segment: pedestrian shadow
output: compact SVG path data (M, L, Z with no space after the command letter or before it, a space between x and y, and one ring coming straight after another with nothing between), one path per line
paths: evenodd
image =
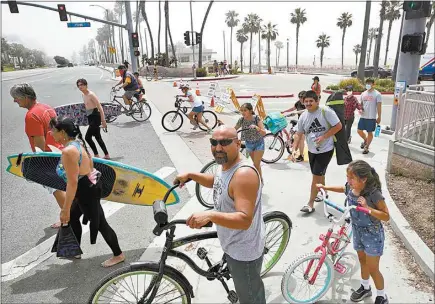
M127 122L113 122L109 124L108 125L108 126L112 125L121 128L133 128L141 125L145 123L149 123L149 120L148 120L144 122L131 121ZM110 133L110 128L109 131Z
M40 244L53 236L58 233L58 228L54 228L48 227L44 229L44 231L45 235L38 240L35 245L35 247L39 245Z
M45 267L41 267L42 270L36 270L34 274L23 279L16 281L10 285L10 295L19 295L35 293L41 294L45 291L60 291L52 296L56 298L62 303L86 303L92 292L97 286L99 281L107 275L117 269L127 266L129 262L138 261L144 250L143 248L123 252L125 253L128 262L121 263L109 268L103 268L100 264L107 259L111 257L111 254L96 256L92 258L71 261L67 260L62 260L66 263L49 265Z
M117 157L111 157L110 160L113 161L119 162L121 160L125 158L123 156L119 156Z
M190 139L204 138L206 136L211 136L204 131L199 131L201 132L188 132L190 133L184 132L178 132L179 136L183 138Z

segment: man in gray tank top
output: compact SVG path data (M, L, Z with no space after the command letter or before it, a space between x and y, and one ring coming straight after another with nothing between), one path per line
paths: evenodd
M182 184L191 179L205 187L213 188L213 197L215 206L213 210L195 213L187 219L187 225L193 228L200 228L209 222L215 223L217 227L217 233L231 273L240 304L249 304L253 303L260 304L266 303L264 285L260 275L262 265L265 242L265 227L262 215L261 193L262 187L261 181L255 167L242 161L239 152L241 143L237 136L237 131L233 128L221 125L213 134L210 140L212 153L217 163L222 165L215 176L201 173L190 173L178 175L174 181Z

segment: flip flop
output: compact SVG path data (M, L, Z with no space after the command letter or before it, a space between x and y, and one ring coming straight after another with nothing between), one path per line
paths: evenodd
M317 195L314 201L317 202L322 202L323 200L323 198L322 197L318 195L318 197ZM329 197L328 193L327 195L326 193L326 199L330 198Z
M309 214L314 212L315 210L315 208L313 208L307 205L304 205L301 209L301 210L299 211L304 212Z

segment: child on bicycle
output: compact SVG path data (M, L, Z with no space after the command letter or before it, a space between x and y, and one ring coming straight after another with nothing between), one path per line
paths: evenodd
M134 75L138 83L141 94L139 96L139 101L143 99L142 98L143 94L145 94L145 90L143 86L143 84L140 78L139 77L139 72L134 72Z
M388 299L384 289L384 279L379 269L380 258L383 253L385 236L383 227L381 221L388 221L390 217L389 212L381 192L381 185L378 174L368 163L362 160L355 160L348 165L347 170L347 183L343 186L325 186L321 184L316 184L317 188L346 194L348 204L353 205L359 205L370 210L370 214L366 214L352 209L350 213L352 225L353 237L353 244L354 248L357 252L361 267L361 286L350 295L353 302L359 302L372 295L369 279L371 276L377 289L377 295L374 304L389 304Z
M181 84L180 87L181 90L186 97L188 97L188 101L192 103L192 110L188 115L188 117L192 125L194 125L193 131L194 129L195 131L198 127L198 123L200 123L205 126L208 130L207 132L210 133L212 130L208 126L202 119L204 108L203 102L195 93L190 90L190 86L187 84ZM196 120L195 118L196 115Z
M288 109L281 112L281 114L283 114L295 111L295 109L299 119L302 112L306 109L303 100L306 91L299 91L298 96L299 100L295 103L293 107ZM300 140L298 149L299 151L299 155L296 159L297 163L298 162L304 161L304 153L305 143L304 136L302 133L301 137L302 136L301 140ZM282 129L285 134L287 138L287 140L291 140L291 136L286 129ZM293 129L293 130L297 130L297 125L295 125ZM295 133L293 138L295 141L297 136Z

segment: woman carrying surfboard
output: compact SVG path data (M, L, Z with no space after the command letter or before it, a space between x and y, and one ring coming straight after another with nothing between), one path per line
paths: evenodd
M91 148L94 154L94 157L99 157L98 151L96 146L93 141L92 137L94 137L105 154L104 159L110 159L110 157L105 144L102 138L101 134L100 125L103 129L107 128L104 112L100 103L95 93L88 90L88 84L86 79L78 79L76 83L77 87L83 94L83 98L86 110L89 126L85 136L85 139Z
M65 201L61 210L60 217L62 224L70 224L73 231L79 243L81 242L82 228L80 221L80 217L84 214L83 223L90 222L90 238L91 244L95 244L98 232L99 231L111 249L114 256L101 264L104 267L109 267L125 261L125 257L120 248L116 234L107 222L102 208L100 203L102 190L101 173L94 168L92 159L88 151L79 128L75 125L73 120L69 118L53 118L50 122L51 132L56 142L60 143L65 147L62 151L61 159L56 169L57 174L67 183ZM81 140L81 144L77 139L77 136ZM76 256L76 258L81 258L81 256ZM82 153L84 149L86 153Z

